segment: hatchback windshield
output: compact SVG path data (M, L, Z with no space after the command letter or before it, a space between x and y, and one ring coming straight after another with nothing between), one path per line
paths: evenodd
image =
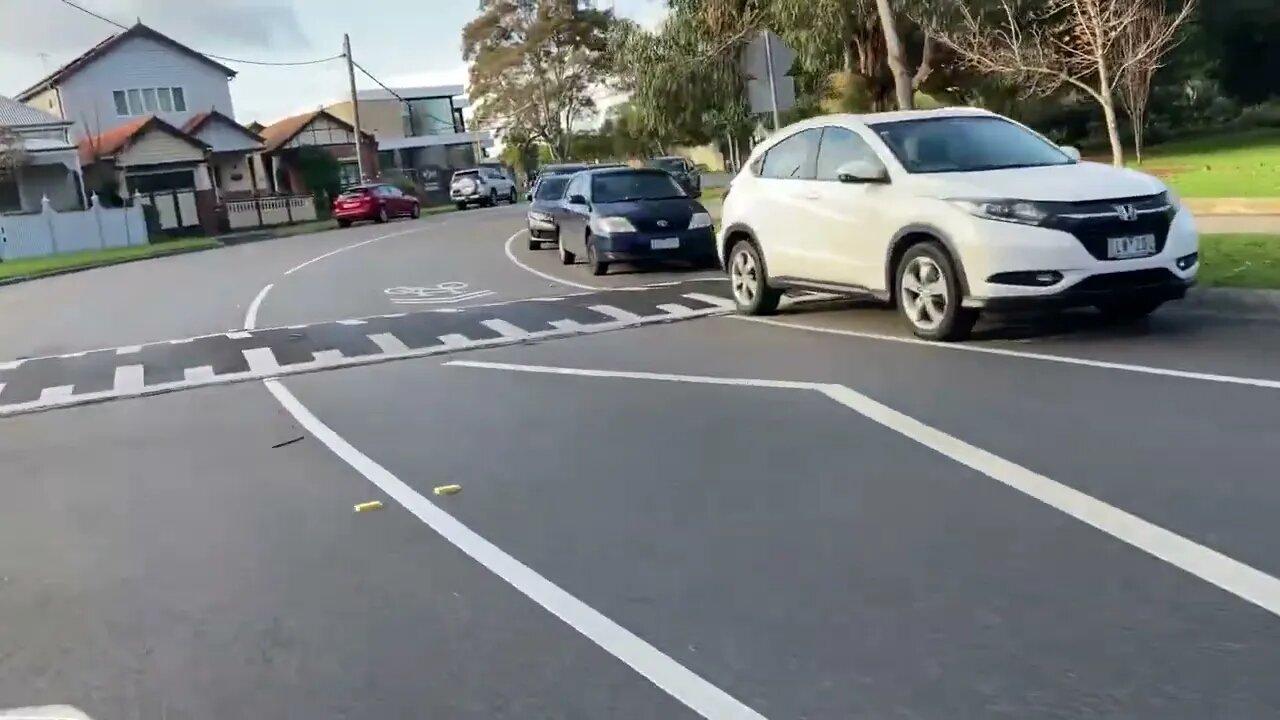
M980 117L947 117L874 124L872 126L909 173L969 172L1001 169L1072 164L1072 160L1055 146L1020 126L998 118Z
M535 199L540 200L555 200L561 198L568 183L571 176L554 176L540 180L537 184L534 195Z
M598 203L605 203L635 200L651 200L671 198L686 197L686 193L670 175L663 172L651 171L647 172L627 172L596 175L592 182L592 199Z
M682 160L678 158L658 158L649 161L647 164L652 167L674 172L682 171L684 169Z

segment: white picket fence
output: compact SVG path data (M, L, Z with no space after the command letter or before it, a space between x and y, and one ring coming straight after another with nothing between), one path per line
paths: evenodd
M95 194L89 211L57 212L51 209L48 198L44 199L42 212L38 214L16 215L0 215L0 261L10 261L19 259L149 244L145 215L141 207L117 208L103 208Z
M313 196L289 196L287 197L267 197L228 201L226 205L229 227L233 230L237 230L263 226L270 226L309 221L313 221L317 219Z

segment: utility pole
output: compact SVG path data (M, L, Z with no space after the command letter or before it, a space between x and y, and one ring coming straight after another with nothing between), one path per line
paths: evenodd
M774 72L774 63L771 42L771 34L767 29L764 33L764 43L767 69L767 73L770 96L773 125L774 132L780 129L780 125L777 90Z
M343 53L346 59L348 69L350 93L352 109L358 172L360 177L360 182L364 182L369 179L366 173L363 149L363 137L361 125L358 99L356 87L354 64L351 49L349 35L344 33L343 40Z

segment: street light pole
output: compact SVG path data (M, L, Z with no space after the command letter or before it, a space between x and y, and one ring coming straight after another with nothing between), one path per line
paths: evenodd
M343 40L343 53L347 63L349 79L350 97L352 105L353 122L355 134L355 145L359 178L360 182L365 182L367 178L363 150L363 137L361 125L358 99L356 87L354 64L351 49L349 35L344 33Z

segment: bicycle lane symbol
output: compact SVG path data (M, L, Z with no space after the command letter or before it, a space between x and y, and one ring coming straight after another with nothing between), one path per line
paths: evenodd
M425 305L452 304L474 300L494 295L494 291L470 289L467 283L454 281L446 281L433 286L399 286L384 289L384 293L392 304L407 305Z

